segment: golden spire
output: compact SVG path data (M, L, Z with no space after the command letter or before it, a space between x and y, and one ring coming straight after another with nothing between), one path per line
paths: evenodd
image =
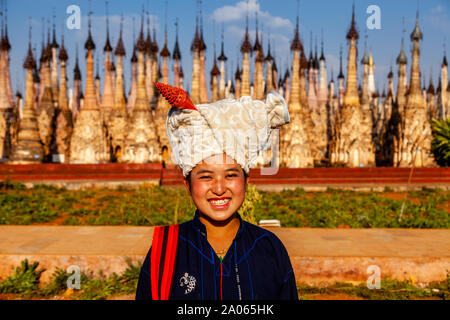
M352 12L352 18L351 25L348 32L346 37L350 43L348 57L347 80L347 84L344 95L344 106L360 106L359 95L357 85L357 49L356 45L359 38L359 35L356 27L355 14L355 7L353 3Z

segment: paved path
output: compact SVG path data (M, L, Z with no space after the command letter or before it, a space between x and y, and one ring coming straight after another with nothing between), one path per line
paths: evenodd
M412 276L416 282L427 282L444 280L450 268L450 230L386 229L322 229L300 228L269 228L280 237L289 252L296 276L297 281L315 285L331 284L336 281L357 282L365 282L370 275L366 271L371 264L380 267L381 278L386 276L400 280L408 279ZM56 267L66 269L71 265L78 265L82 270L103 271L106 276L113 272L120 273L126 268L126 258L133 262L142 261L150 246L153 234L153 227L93 226L86 227L68 226L0 226L0 278L11 275L15 266L20 265L21 260L38 261L47 271L43 273L42 280L47 281Z

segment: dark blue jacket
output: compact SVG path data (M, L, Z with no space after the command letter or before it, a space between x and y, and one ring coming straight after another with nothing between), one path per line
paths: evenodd
M240 226L235 238L222 262L217 256L207 240L205 226L200 222L197 211L194 219L180 225L176 262L170 299L177 299L188 300L193 299L220 300L222 295L223 300L238 300L269 299L273 300L286 299L293 299L298 300L295 278L288 254L284 246L277 236L269 231L244 221L238 216L240 220ZM150 249L141 268L136 295L137 300L151 299L150 266Z

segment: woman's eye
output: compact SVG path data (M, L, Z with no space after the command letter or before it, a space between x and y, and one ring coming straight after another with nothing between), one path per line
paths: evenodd
M230 177L237 177L237 175L235 174L230 174L226 176Z
M204 176L200 177L200 179L208 179L212 177L209 176Z

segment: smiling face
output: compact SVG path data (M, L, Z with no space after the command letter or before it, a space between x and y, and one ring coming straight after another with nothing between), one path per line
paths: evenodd
M186 187L190 193L194 202L200 213L200 217L208 220L212 223L225 223L236 216L235 214L242 204L245 198L245 190L248 179L244 174L242 167L225 154L218 154L210 157L204 160L193 169L190 174L190 182L185 178L185 183Z

